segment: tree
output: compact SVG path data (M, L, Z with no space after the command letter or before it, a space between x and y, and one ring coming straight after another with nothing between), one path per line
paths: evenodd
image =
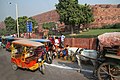
M5 33L9 34L13 34L16 33L16 22L13 18L9 16L10 17L6 17L4 21L6 26L6 30L7 32Z
M37 26L38 23L31 17L28 18L27 16L22 16L24 17L20 17L18 18L19 26L19 32L22 33L23 33L27 31L26 25L27 27L27 20L31 19L30 20L32 21L33 25L33 29L34 31L34 27ZM11 17L10 16L8 17L4 20L6 26L6 30L8 34L12 34L17 33L16 20L15 20Z
M0 29L0 36L5 35L6 35L7 32L6 29Z
M93 13L91 7L89 5L85 4L86 5L81 5L82 11L84 13L83 16L84 18L82 23L85 29L86 27L87 29L87 24L88 24L94 21Z
M91 20L93 17L92 11L89 6L85 4L86 5L82 5L78 4L78 0L59 0L59 2L60 3L56 4L56 9L60 16L60 22L64 22L66 26L67 25L70 25L71 29L71 33L73 34L73 27L78 26L81 24L89 23L93 20Z
M52 30L52 28L56 28L56 23L54 22L51 22L47 23L43 23L42 26L43 29L47 29Z
M20 33L28 32L27 31L27 27L26 29L27 23L27 21L30 20L31 21L33 25L32 24L33 30L34 32L35 29L33 28L39 24L31 17L28 18L27 16L22 16L24 17L20 17L18 18L19 26Z
M20 33L23 33L27 31L26 26L26 25L28 18L27 16L22 16L24 17L20 17L18 18L19 30Z
M31 17L28 18L32 21L33 25L33 30L35 33L35 26L39 25L38 24L36 20Z
M43 29L48 29L49 30L49 34L55 34L57 30L56 31L56 27L57 27L55 22L49 22L47 23L43 23L42 26Z

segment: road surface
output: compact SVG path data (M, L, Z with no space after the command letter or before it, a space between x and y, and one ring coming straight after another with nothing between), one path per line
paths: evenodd
M93 78L92 75L92 66L90 65L83 65L83 68L81 73L77 72L78 68L79 70L77 63L69 62L61 60L55 59L54 61L53 59L53 64L45 64L46 66L45 65L46 70L45 68L45 73L44 75L39 72L39 70L37 70L33 72L29 70L18 69L17 71L14 71L11 66L10 59L10 53L8 52L4 49L0 49L0 80L97 80Z

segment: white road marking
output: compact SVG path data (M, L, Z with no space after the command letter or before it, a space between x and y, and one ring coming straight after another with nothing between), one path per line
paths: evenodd
M66 66L62 66L54 64L43 63L46 65L59 68L66 69L79 71L81 69L78 68L74 68ZM92 73L94 72L92 70L82 69L82 71Z

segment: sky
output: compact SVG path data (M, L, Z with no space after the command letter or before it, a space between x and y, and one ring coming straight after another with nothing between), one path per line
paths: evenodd
M5 18L9 16L10 16L15 19L16 17L16 3L18 6L18 16L28 16L28 17L37 15L51 10L55 9L55 4L59 3L58 2L58 0L0 0L0 23L2 20L3 22ZM85 3L93 5L96 4L120 4L120 0L78 0L79 2L79 4L85 4Z

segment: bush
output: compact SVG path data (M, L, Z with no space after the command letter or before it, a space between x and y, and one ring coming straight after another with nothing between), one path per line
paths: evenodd
M43 23L42 26L43 29L49 29L49 30L53 28L56 28L56 23L54 22L51 22L47 23Z
M99 35L78 35L76 36L65 36L68 38L95 38Z
M103 26L102 29L120 29L120 23L115 23L117 24L107 25Z

